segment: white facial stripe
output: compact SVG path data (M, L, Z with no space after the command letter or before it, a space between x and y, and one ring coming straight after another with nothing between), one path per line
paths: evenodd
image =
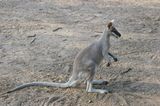
M114 37L118 38L118 37L113 31L112 33Z

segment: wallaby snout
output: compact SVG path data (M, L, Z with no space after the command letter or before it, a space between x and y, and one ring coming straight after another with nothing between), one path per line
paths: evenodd
M117 38L121 37L121 35L117 30L116 28L113 28L112 33L114 33L115 34Z

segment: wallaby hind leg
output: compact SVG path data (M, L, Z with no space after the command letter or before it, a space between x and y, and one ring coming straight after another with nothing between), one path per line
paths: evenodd
M93 80L92 83L94 85L107 85L108 83L108 81L100 80Z
M89 72L89 76L87 82L86 90L87 92L98 93L108 93L108 91L106 90L98 89L94 89L93 86L93 82L94 82L97 83L95 82L100 83L98 84L105 82L101 80L102 81L98 80L100 81L93 81L93 80L95 73L95 68L92 64L88 70Z
M97 89L93 89L92 86L94 84L108 84L108 81L98 80L93 80L95 75L96 65L95 63L91 61L88 65L87 69L88 71L88 79L86 80L87 84L86 91L89 92L105 93L109 93L108 92L107 90Z
M105 93L109 93L109 91L108 90L98 89L94 89L92 83L92 81L87 81L87 84L86 91L92 93L100 93L104 94Z

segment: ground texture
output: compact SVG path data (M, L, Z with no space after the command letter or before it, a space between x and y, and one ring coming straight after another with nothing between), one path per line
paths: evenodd
M70 88L64 89L41 87L34 87L28 88L6 95L0 96L0 106L160 106L160 0L0 0L0 93L7 91L16 86L26 82L36 81L65 82L70 77L72 70L72 66L74 58L79 51L84 48L100 36L107 22L112 19L115 19L115 25L122 35L120 39L111 38L111 47L110 51L118 57L119 61L117 62L113 62L110 67L106 67L106 62L103 62L97 70L96 79L103 79L109 81L108 85L98 86L94 86L98 88L108 89L112 91L111 93L107 94L85 93L85 87L77 88Z

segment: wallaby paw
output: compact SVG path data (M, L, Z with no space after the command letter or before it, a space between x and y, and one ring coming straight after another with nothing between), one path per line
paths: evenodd
M114 62L117 62L119 60L116 58L114 58Z
M103 81L102 85L106 85L110 82L107 81Z
M105 94L109 93L109 91L107 90L102 90L98 93Z

